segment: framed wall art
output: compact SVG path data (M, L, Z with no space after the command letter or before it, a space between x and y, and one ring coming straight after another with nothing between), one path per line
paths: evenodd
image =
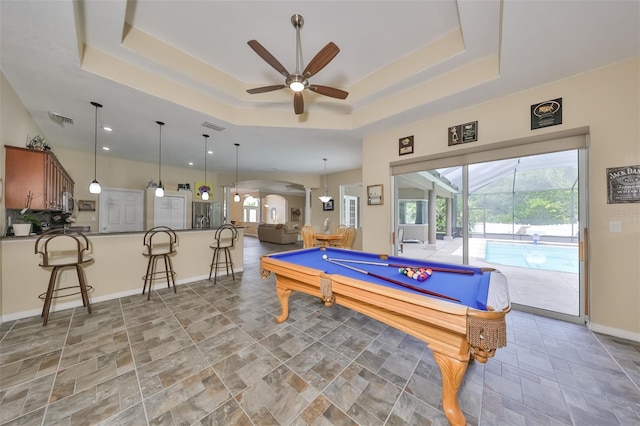
M412 135L410 136L404 137L399 139L399 155L413 154L414 150L414 136Z
M368 205L383 205L383 185L381 184L375 185L367 186L367 195Z
M327 202L324 202L323 205L323 211L333 211L334 209L334 200L332 199Z
M96 209L96 201L94 200L79 200L78 203L78 210L81 211L95 211Z

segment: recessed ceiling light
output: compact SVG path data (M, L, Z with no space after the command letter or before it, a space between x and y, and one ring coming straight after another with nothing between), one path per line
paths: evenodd
M193 166L194 163L192 162L188 162L189 167L190 166Z
M107 126L103 126L103 130L109 132L113 131L113 129L112 128Z
M108 146L104 146L103 145L102 150L106 151L110 151L110 148Z
M213 154L213 152L214 151L210 150L206 152L209 154Z

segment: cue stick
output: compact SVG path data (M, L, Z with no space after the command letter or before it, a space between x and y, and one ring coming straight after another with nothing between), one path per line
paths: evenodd
M421 266L396 264L380 262L364 261L344 259L330 258L332 260L343 262L365 264L380 266L385 266L403 268L421 268ZM474 274L474 272L470 270L448 268L434 267L425 267L433 271L454 273L467 274Z
M376 274L357 268L347 265L342 264L331 259L322 257L323 259L331 263L347 268L351 269L358 272L378 278L409 289L429 295L461 303L461 301L452 297L444 295L428 290L415 286L398 281L391 278L386 277Z

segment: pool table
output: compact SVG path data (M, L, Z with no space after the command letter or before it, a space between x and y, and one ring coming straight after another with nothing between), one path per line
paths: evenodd
M385 323L426 342L441 370L443 388L442 395L444 412L452 425L463 425L467 423L457 401L457 393L465 373L470 357L484 363L495 354L495 350L506 345L505 315L511 310L506 279L498 270L412 259L327 247L315 247L261 256L261 273L264 279L273 273L276 279L276 290L282 310L277 322L284 322L288 316L288 298L293 290L317 296L328 306L339 304ZM433 274L422 283L400 273L397 265L433 268ZM437 295L424 294L422 288Z

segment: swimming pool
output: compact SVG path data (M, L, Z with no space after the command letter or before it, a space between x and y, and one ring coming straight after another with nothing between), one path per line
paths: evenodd
M551 245L527 243L514 243L495 241L487 241L485 249L485 262L503 265L571 273L578 273L579 269L578 248L575 246L557 245Z

